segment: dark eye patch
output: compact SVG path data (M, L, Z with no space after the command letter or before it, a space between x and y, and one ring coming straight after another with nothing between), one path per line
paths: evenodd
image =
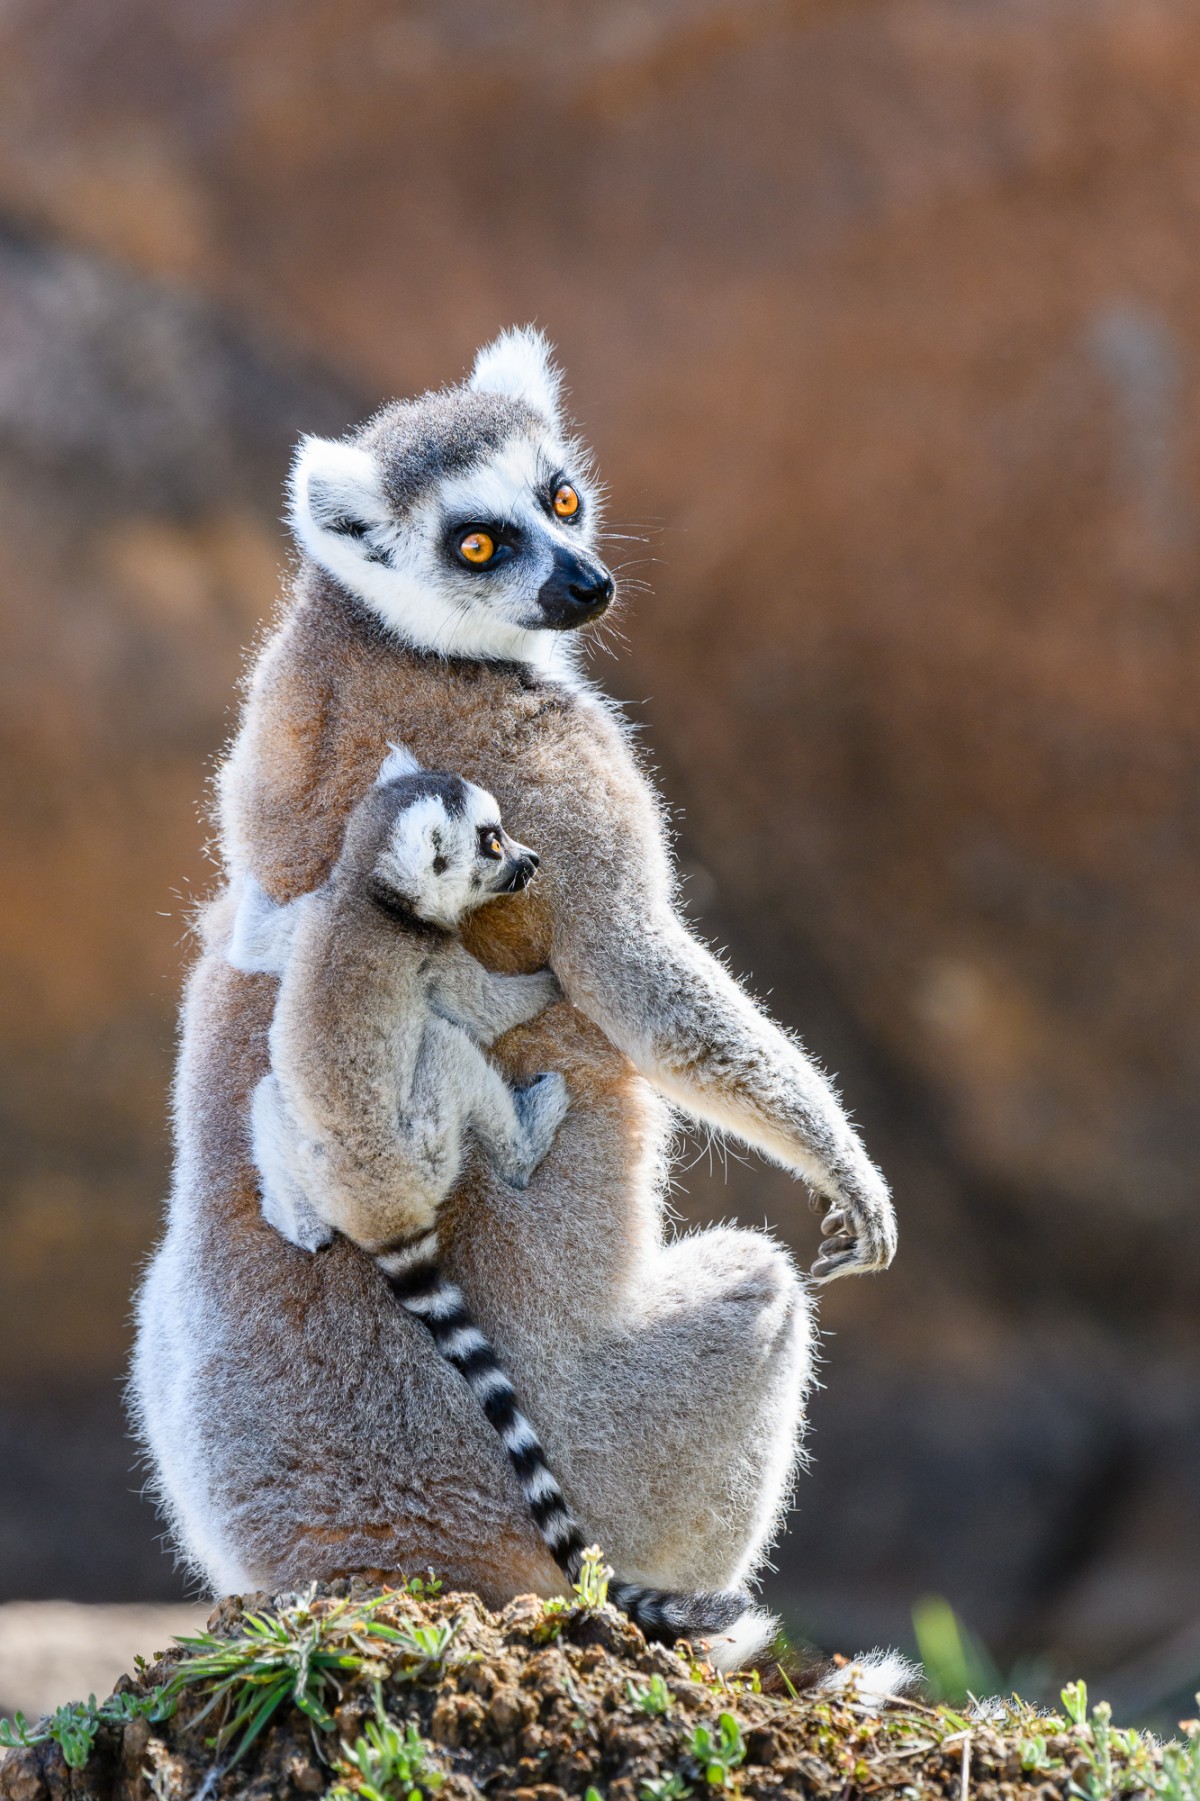
M544 512L557 524L575 526L582 522L584 511L584 497L576 482L562 470L548 480L539 492L539 500ZM560 514L555 507L555 495L563 488L569 489L576 498L575 511L569 514Z
M475 575L493 572L519 555L524 547L524 536L519 527L503 521L493 520L468 519L448 523L443 532L442 545L443 553L457 569L470 569ZM462 540L474 533L486 534L496 547L487 562L477 566L471 564L458 552Z
M432 865L432 870L435 876L439 876L443 874L449 866L449 859L444 855L440 853L434 857Z

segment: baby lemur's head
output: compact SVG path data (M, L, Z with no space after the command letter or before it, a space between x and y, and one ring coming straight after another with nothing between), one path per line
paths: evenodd
M614 596L614 579L594 548L600 498L585 452L563 431L559 378L545 340L537 331L509 331L479 353L469 382L389 405L342 440L307 438L299 448L291 478L291 520L300 548L405 641L427 651L470 658L518 660L548 668L571 634L603 615Z
M336 879L361 884L368 898L387 912L417 919L452 932L469 912L495 897L520 891L529 883L540 862L535 852L511 838L501 823L499 805L489 793L458 775L424 770L407 751L393 748L373 788L351 813Z

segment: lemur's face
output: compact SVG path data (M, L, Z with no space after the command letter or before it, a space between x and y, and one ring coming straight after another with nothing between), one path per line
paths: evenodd
M511 838L502 826L498 804L489 793L457 776L423 772L384 782L379 793L394 810L385 839L369 877L373 898L385 906L398 904L422 919L450 931L456 928L469 912L499 895L519 892L530 882L539 864L538 854Z
M607 610L615 593L614 579L594 549L599 499L584 453L563 434L558 415L558 381L544 340L532 332L515 332L480 353L470 384L390 406L348 440L305 440L292 473L292 521L303 548L407 641L442 654L524 660L547 666L562 635L589 625Z

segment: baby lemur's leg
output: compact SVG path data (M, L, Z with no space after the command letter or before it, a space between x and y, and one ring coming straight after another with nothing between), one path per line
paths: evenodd
M487 1046L512 1028L530 1021L563 995L553 971L546 969L523 975L501 975L490 972L458 943L447 945L438 958L429 994L433 1008Z
M426 1027L412 1094L410 1133L427 1157L445 1155L451 1146L457 1155L459 1131L471 1127L496 1170L508 1184L522 1188L547 1153L568 1107L565 1079L556 1072L545 1073L523 1088L512 1088L463 1030L443 1019L431 1019ZM459 1115L452 1123L446 1116L450 1107Z
M277 1078L272 1074L262 1078L252 1097L251 1127L254 1162L259 1173L263 1217L290 1242L312 1252L331 1242L332 1230L317 1214L307 1195L295 1153L295 1123L290 1116Z

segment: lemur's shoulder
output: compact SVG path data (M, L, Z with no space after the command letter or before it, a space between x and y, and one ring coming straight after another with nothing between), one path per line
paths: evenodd
M220 824L227 859L233 867L250 867L271 897L281 902L318 885L336 859L347 814L374 780L388 739L405 743L426 767L460 769L468 778L488 781L499 768L540 787L577 782L641 786L641 773L618 709L573 674L560 679L520 663L434 656L408 647L323 572L309 564L300 576L291 609L263 651L248 683L242 726L219 777Z

